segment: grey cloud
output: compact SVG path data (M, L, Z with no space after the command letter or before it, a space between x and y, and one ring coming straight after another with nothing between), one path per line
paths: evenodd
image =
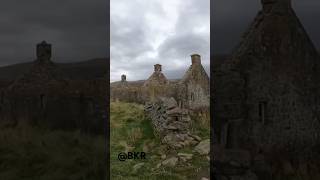
M209 41L208 37L195 34L192 33L188 34L181 34L167 39L159 48L159 53L161 54L161 58L164 59L168 59L172 58L174 59L183 57L187 55L190 55L194 53L203 54L201 55L206 54L207 56L208 51L208 47Z
M111 33L112 31L111 38L111 47L114 48L113 53L121 53L122 57L118 57L121 58L125 57L129 57L132 59L136 58L138 56L143 52L151 50L153 48L147 43L147 39L144 31L141 24L130 24L128 23L126 24L115 23L115 20L111 20L111 28L112 26ZM118 30L122 29L120 28L124 28L126 27L131 27L127 30L123 32ZM118 60L119 59L114 57L112 58L114 58Z
M191 31L195 28L196 28L202 25L209 25L210 21L210 1L206 0L200 0L196 1L186 0L184 5L182 7L180 15L179 13L179 18L176 27L178 33L183 33L186 31L190 32Z
M0 50L0 65L15 63L27 60L29 61L34 59L34 48L36 43L45 40L53 44L54 56L56 61L74 61L85 60L91 58L108 56L107 42L108 42L107 33L109 28L107 25L107 14L109 13L107 7L107 1L103 0L93 0L89 1L83 0L67 0L63 1L41 0L30 0L26 1L10 0L5 0L1 2L0 11L0 24L1 22L0 34L1 40L0 45L4 50ZM7 52L20 52L11 54Z
M208 32L196 32L196 29L202 26L209 28L210 22L210 10L209 6L211 1L203 0L198 1L184 1L186 2L182 8L176 26L176 33L172 36L168 37L161 45L158 50L160 55L161 59L167 59L168 61L176 59L180 61L186 61L184 68L180 69L168 69L173 72L167 76L174 79L177 78L182 77L186 70L190 64L190 55L196 53L202 55L202 62L206 68L209 75L209 63L210 49L209 51L210 43L210 33L208 28Z
M119 80L121 73L128 73L127 80L139 80L148 78L153 71L153 65L159 63L163 65L163 71L168 78L173 79L181 78L191 63L190 56L193 53L199 53L204 57L205 65L209 65L209 47L210 43L209 24L209 14L210 10L209 5L210 0L186 0L181 2L175 11L178 15L177 20L175 24L167 24L170 22L158 22L158 18L167 16L164 6L165 2L160 0L156 1L148 1L148 4L138 4L145 1L131 1L127 0L128 4L129 9L121 14L133 14L129 18L125 20L116 16L111 17L111 68L111 81ZM164 26L173 26L174 28L170 34L166 34L164 38L156 48L151 44L154 44L156 35L153 28L158 25L160 30ZM198 32L198 28L205 28L205 32ZM146 17L158 16L152 21ZM118 1L119 2L125 2L126 0ZM133 9L136 13L132 13ZM152 56L148 56L151 52Z

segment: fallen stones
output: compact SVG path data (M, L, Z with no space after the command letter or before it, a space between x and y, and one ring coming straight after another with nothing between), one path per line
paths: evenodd
M162 163L161 161L160 163L158 163L156 167L157 169L161 167Z
M162 143L166 144L170 147L174 149L178 149L189 146L193 146L199 143L199 142L188 134L171 133L167 135L162 139Z
M166 154L162 154L161 157L161 159L166 159L167 155L166 157Z
M166 155L160 157L162 158L160 159L166 159L156 165L156 168L160 168L161 166L170 167L174 167L178 164L184 164L188 161L192 160L193 156L194 156L193 154L185 153L179 153L175 156L166 158Z
M187 160L192 160L193 156L193 154L183 153L178 153L178 155L179 159L183 161L184 162L189 161Z
M170 158L165 160L160 164L167 167L175 167L178 162L178 158L176 157L172 157Z
M199 137L200 136L190 134L188 134L196 140L199 141L203 140Z
M200 154L201 155L208 155L210 151L210 139L206 139L208 140L201 141L194 149L194 151Z

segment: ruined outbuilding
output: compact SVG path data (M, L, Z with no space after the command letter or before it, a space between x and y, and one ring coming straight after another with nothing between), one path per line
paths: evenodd
M209 107L210 82L209 78L206 72L201 63L201 56L197 54L193 54L192 56L191 54L191 65L183 77L179 82L179 91L180 99L183 105L184 104L191 109L200 109L203 107Z
M290 0L262 0L262 8L244 35L240 43L235 49L230 58L217 68L214 69L213 85L214 103L213 108L214 124L214 131L217 141L228 148L238 148L268 151L279 149L292 149L296 150L312 146L320 143L320 115L319 111L320 95L319 80L320 76L319 55L316 49L294 11Z
M162 72L162 65L158 64L154 65L154 71L152 75L145 81L144 86L148 87L149 86L155 86L168 85L169 83L168 79L165 76Z
M25 122L29 124L43 126L55 129L80 129L84 132L97 133L105 132L102 126L106 117L105 111L106 103L106 82L104 78L99 78L88 80L72 80L62 76L60 70L51 59L51 45L44 41L37 45L36 53L37 57L28 71L5 88L2 89L1 105L0 120L8 123L14 125Z

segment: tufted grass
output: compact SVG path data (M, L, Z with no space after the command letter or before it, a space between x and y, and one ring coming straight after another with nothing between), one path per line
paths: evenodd
M15 128L1 127L0 136L0 179L7 180L58 180L62 179L67 180L100 180L105 179L106 174L105 151L105 141L103 136L90 136L82 134L77 131L73 132L59 131L51 131L25 125L21 125Z

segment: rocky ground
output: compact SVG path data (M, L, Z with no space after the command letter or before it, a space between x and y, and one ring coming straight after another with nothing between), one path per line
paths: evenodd
M157 180L186 180L190 179L195 180L204 180L209 179L210 170L209 155L210 143L209 136L210 130L208 124L204 126L204 123L191 123L195 120L191 118L190 122L192 127L189 133L197 137L197 142L193 145L188 145L178 148L173 148L164 143L160 137L155 135L151 120L144 111L144 107L140 105L116 102L118 103L111 103L111 117L110 121L111 129L111 179L119 180L120 179L136 180L140 179ZM128 160L124 162L120 162L117 158L117 155L121 152L127 152L130 151L143 151L147 153L147 160Z

